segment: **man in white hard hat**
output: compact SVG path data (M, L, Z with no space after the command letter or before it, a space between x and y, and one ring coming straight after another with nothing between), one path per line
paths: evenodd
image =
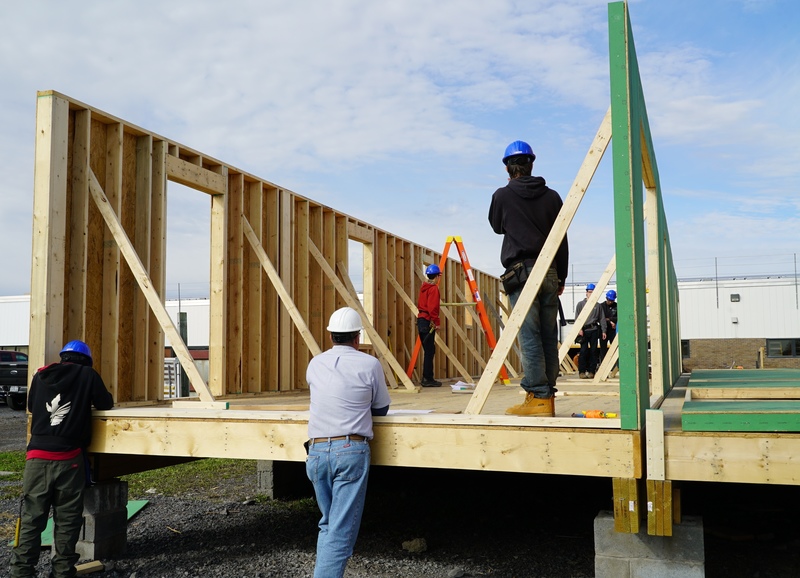
M390 400L382 367L376 357L357 351L362 325L359 314L353 308L345 307L333 312L328 327L333 347L313 358L308 366L306 376L311 396L308 432L306 472L314 487L318 505L321 513L314 578L342 578L357 537L364 505L371 456L369 442L373 438L372 415L387 415Z

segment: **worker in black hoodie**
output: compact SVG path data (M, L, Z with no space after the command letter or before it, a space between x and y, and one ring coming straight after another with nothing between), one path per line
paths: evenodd
M508 175L508 184L496 190L492 197L488 218L495 233L504 235L501 252L501 263L507 269L502 277L504 288L513 307L515 306L535 262L538 258L563 203L558 193L547 186L544 178L530 175L536 157L529 144L523 141L516 141L507 146L503 159ZM553 417L555 388L559 368L557 319L560 295L563 291L568 271L568 243L565 235L548 270L537 295L519 331L524 376L520 384L527 394L523 403L509 408L505 413L515 415Z
M33 378L28 395L28 409L31 414L31 436L27 449L23 483L23 507L18 545L12 550L11 565L11 578L35 577L41 546L41 534L44 529L52 506L54 522L52 568L50 575L55 578L68 578L76 575L75 565L79 558L75 550L83 521L83 491L89 480L84 452L91 442L91 407L104 410L113 408L113 399L100 376L92 367L92 355L87 343L76 340L66 344L60 352L61 361L39 369Z

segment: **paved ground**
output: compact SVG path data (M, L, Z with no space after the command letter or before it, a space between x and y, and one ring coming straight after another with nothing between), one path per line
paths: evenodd
M12 410L0 401L0 452L4 452L25 449L25 442L27 422L26 412Z

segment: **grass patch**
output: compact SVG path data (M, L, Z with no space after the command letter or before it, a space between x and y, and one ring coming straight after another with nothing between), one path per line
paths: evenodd
M192 497L200 494L211 499L224 499L245 494L252 496L256 493L255 481L256 471L256 460L247 460L209 458L192 462L124 476L120 478L128 482L129 496L133 499L141 499L153 494L174 497Z
M247 496L256 497L256 461L252 460L220 459L210 458L144 472L122 476L121 479L127 481L129 486L129 495L131 499L142 499L153 494L172 497L193 497L201 495L205 498L222 500ZM5 475L0 475L0 500L15 499L21 495L23 474L25 463L25 451L0 453L0 472L11 472Z
M19 474L21 480L21 475L24 469L26 452L23 450L18 451L6 452L0 453L0 471L14 472Z
M25 451L21 451L6 452L0 453L0 472L10 472L5 474L0 475L0 500L15 499L20 496L22 489L22 482L25 463Z

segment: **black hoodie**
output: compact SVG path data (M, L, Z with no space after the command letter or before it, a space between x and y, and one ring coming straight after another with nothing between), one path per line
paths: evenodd
M31 439L28 445L28 450L34 449L55 452L64 452L88 446L91 440L91 409L92 405L101 410L111 409L113 405L113 397L107 390L100 375L91 367L70 363L56 363L40 369L33 378L28 396L28 408L32 415L31 428Z
M547 187L544 178L535 176L526 176L513 179L504 187L497 189L492 197L488 218L495 233L504 235L501 253L501 262L506 269L520 261L537 258L563 204L561 198L557 192ZM568 272L568 242L565 234L552 265L556 269L560 285L564 285Z

